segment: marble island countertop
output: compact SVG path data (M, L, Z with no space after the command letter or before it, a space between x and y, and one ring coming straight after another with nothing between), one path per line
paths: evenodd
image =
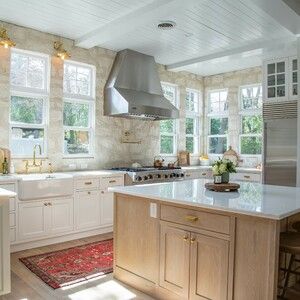
M211 182L211 180L203 179L195 179L176 182L151 184L144 185L109 188L110 191L162 201L164 202L175 203L209 209L217 211L222 211L272 219L279 220L300 212L300 188L292 187L275 186L249 182L240 182L241 187L238 192L224 192L224 193L209 191L204 186L206 182Z

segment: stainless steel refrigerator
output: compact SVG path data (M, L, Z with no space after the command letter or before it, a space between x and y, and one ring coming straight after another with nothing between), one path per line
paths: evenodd
M268 184L286 186L297 186L297 101L289 101L291 102L272 104L265 104L263 109L264 131L264 142L263 165L263 183Z

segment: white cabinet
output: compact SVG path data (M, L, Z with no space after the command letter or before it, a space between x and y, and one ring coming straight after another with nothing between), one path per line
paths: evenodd
M261 174L253 173L248 173L241 172L237 173L231 173L230 176L230 180L233 181L241 181L256 182L260 183L261 181Z
M67 199L59 199L49 202L51 207L51 225L50 223L51 234L53 234L65 232L72 231L74 226L73 213L73 198L69 198Z
M101 225L112 225L113 223L113 204L114 200L113 197L113 193L103 190L102 190L100 194L100 198L101 214Z
M208 169L195 169L193 170L186 170L185 175L185 179L190 179L207 178L212 178L212 171Z
M29 202L19 203L19 224L18 228L19 228L18 236L20 240L29 239L34 239L47 236L49 231L48 227L50 222L50 211L46 201L37 201L33 202Z
M297 56L289 57L269 60L264 62L263 72L264 90L263 89L264 94L263 96L264 102L271 103L283 101L288 100L298 100L298 75Z
M100 194L98 190L92 190L88 191L76 191L75 203L76 225L76 229L80 230L81 229L87 229L94 228L100 226L100 220L101 216L100 211Z
M19 222L18 229L19 227L18 238L21 240L32 240L36 239L50 236L54 235L58 233L63 233L68 232L73 230L73 198L67 198L65 199L56 199L27 202L28 201L19 203Z
M289 58L289 84L289 90L290 100L297 100L298 98L298 70L297 57L295 56Z
M271 102L287 100L288 98L288 58L282 58L278 59L275 59L264 62L264 95L263 99L267 102Z

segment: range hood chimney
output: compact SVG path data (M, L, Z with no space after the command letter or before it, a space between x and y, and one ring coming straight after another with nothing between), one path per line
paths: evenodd
M171 104L169 100L164 97L154 57L131 50L127 49L118 52L115 60L112 69L105 87L104 100L104 114L110 116L128 118L136 118L148 120L157 120L174 119L179 118L179 112L177 108Z

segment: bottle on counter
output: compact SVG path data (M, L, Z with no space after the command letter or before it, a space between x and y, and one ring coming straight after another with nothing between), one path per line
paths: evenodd
M8 174L9 173L9 169L8 162L6 157L4 157L4 160L2 164L3 174Z

